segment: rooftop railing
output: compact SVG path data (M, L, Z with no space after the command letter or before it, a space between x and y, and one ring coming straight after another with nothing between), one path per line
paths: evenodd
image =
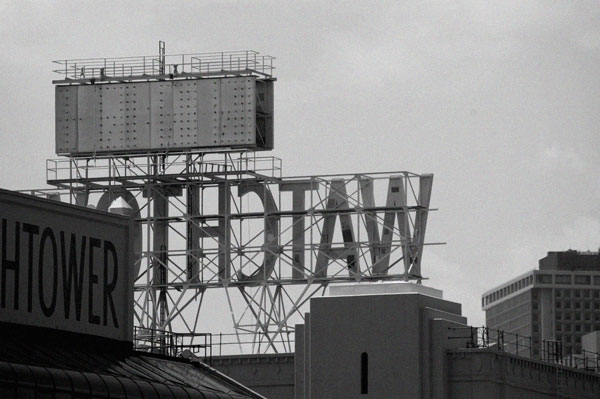
M275 68L273 64L274 57L267 55L262 55L258 52L253 50L242 50L240 51L230 51L192 54L138 56L128 57L60 60L52 61L57 67L52 71L62 77L62 80L78 80L145 79L169 75L173 77L198 76L253 76L272 77Z
M174 357L180 355L186 350L203 359L206 363L210 364L212 357L212 334L208 333L179 333L139 327L134 327L134 349L138 351L160 354Z
M244 353L254 353L261 348L270 348L280 353L294 353L294 333L290 331L281 331L268 337L264 335L249 331L241 331L229 333L178 333L135 326L134 331L134 349L138 351L165 355L174 357L183 355L186 350L203 360L206 364L211 364L213 356L230 355Z
M174 152L155 154L140 154L128 156L118 155L102 156L91 158L63 158L47 160L46 180L54 185L63 184L66 189L68 184L78 184L84 182L94 182L98 184L115 180L125 180L130 183L137 180L144 181L148 179L169 176L176 178L191 177L223 176L227 175L230 179L259 178L281 178L282 170L282 164L281 159L270 156L257 156L255 152L202 153L198 152Z
M521 356L531 358L537 358L540 360L558 365L600 373L600 354L595 352L584 350L577 354L571 353L564 353L561 341L547 340L542 340L541 345L537 350L533 348L532 337L506 332L501 330L484 327L476 327L466 326L464 327L448 327L451 330L460 332L456 335L451 335L448 339L462 339L467 341L466 348L487 348L510 353Z
M522 356L532 357L532 341L531 337L510 333L500 330L484 327L477 327L468 326L464 327L449 327L450 330L465 332L457 336L452 336L448 339L467 339L467 348L489 348L512 353Z

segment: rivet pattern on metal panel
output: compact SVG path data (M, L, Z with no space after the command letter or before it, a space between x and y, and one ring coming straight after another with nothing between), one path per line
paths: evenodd
M150 83L150 147L154 149L164 148L168 148L169 144L173 142L173 133L174 121L173 114L174 110L173 103L173 87L171 82L159 82L157 83Z
M124 104L125 86L118 84L112 85L101 85L101 93L102 121L100 125L101 130L100 147L102 151L109 150L125 149L124 142L124 129L125 117Z
M246 98L245 96L246 117L245 121L246 121L245 127L247 138L247 142L253 144L257 144L256 137L256 114L257 110L256 105L256 86L257 86L255 77L251 77L246 79Z
M240 78L226 78L221 80L221 121L220 125L222 145L246 145L255 143L254 128L250 129L247 128L248 120L252 120L252 115L255 111L253 105L255 92L248 90L248 86L252 83L252 78L248 77L242 77Z
M77 86L57 86L55 90L55 106L56 151L58 154L76 152L77 150Z
M145 149L150 148L150 108L149 83L135 83L126 85L125 108L125 140L126 148L137 149Z
M78 110L77 114L78 124L77 130L78 134L78 148L79 152L90 153L95 153L102 150L102 144L103 140L102 133L103 122L102 115L102 98L101 94L102 88L98 85L83 85L77 86L78 90L77 95Z
M252 148L259 144L256 133L257 125L256 109L259 99L256 92L258 83L254 77L236 77L231 78L125 83L58 87L56 93L56 149L61 153L133 152L156 149L174 149L228 146ZM68 90L73 90L74 95L69 94Z
M174 131L172 144L176 147L191 147L197 145L196 137L198 104L197 91L197 81L184 80L186 81L177 81L173 82L173 107Z
M197 81L197 145L202 147L207 146L216 146L220 144L220 136L219 132L220 118L220 83L215 79L204 79Z
M144 149L150 147L149 128L149 106L148 83L130 83L132 84L102 85L101 95L102 117L101 129L102 133L101 150L106 151L115 150L115 151Z
M254 143L256 142L255 137L255 118L256 114L255 99L255 78L246 78L244 81L244 88L245 94L244 101L245 123L244 127L245 133L247 137L247 141Z

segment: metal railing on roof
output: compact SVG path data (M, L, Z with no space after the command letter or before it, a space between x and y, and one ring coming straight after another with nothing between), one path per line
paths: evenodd
M156 77L167 75L182 76L188 75L211 76L253 76L272 77L275 68L273 64L274 57L267 55L262 55L258 52L253 50L242 50L238 51L230 51L190 54L138 56L128 57L59 60L52 61L58 67L52 71L61 76L63 80L81 80L96 79L100 80L123 79L140 79Z
M132 155L104 155L92 158L69 158L47 159L46 180L56 186L68 188L70 184L78 186L84 181L92 182L105 185L114 179L121 180L130 185L141 184L149 179L171 177L175 179L196 178L200 180L227 176L230 179L280 179L282 174L282 162L280 158L269 156L257 156L256 152L250 151L219 153L205 153L197 151L183 152L174 151L170 152L165 151L161 153L138 154Z
M244 353L256 353L255 349L262 347L271 347L281 353L293 353L295 336L293 331L281 331L277 338L262 338L256 341L254 332L237 332L213 334L209 333L179 333L134 326L134 349L138 351L164 355L173 357L180 356L187 350L210 365L214 356L228 355Z
M450 339L467 339L467 348L489 348L512 353L522 356L532 357L532 338L528 336L524 336L486 327L478 327L466 326L464 327L449 327L450 330L457 330L465 332L464 336L451 336Z
M160 354L174 357L180 355L186 350L203 359L206 363L211 364L212 354L212 334L208 333L179 333L139 327L134 327L134 349L138 351Z
M519 335L496 329L485 327L478 327L467 326L463 327L449 327L450 330L459 331L463 331L466 333L459 336L450 336L449 339L467 339L466 349L475 348L487 348L510 353L521 356L531 358L536 358L546 362L573 368L586 370L600 373L600 354L595 352L584 350L576 354L572 353L564 353L563 348L562 341L546 340L541 340L541 346L536 350L534 350L531 336Z
M572 346L569 353L565 353L563 349L562 341L544 340L542 342L541 359L545 361L550 362L577 369L583 369L588 371L592 371L596 373L600 373L600 354L595 352L584 350L576 354L572 353Z

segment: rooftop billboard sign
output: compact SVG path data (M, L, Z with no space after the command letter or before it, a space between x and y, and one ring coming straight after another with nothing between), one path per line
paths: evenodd
M258 150L271 150L273 146L273 80L261 79L251 76L236 77L97 84L56 85L56 154L83 155L130 153L145 153L149 151L232 148Z
M0 322L47 328L97 336L122 341L132 341L133 282L132 263L133 258L131 234L134 222L128 218L0 189Z

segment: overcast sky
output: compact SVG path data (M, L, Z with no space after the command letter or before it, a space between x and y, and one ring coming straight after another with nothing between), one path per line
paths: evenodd
M427 284L444 290L446 298L461 302L471 324L482 325L484 318L479 305L482 292L516 275L535 268L546 252L570 249L598 250L600 239L600 8L598 1L496 1L494 6L482 1L391 2L280 1L175 1L112 2L0 0L0 91L2 110L0 116L0 187L11 189L39 188L45 186L45 160L54 156L54 91L51 59L155 54L158 40L166 40L167 54L252 49L277 57L275 95L275 155L283 159L284 175L294 175L407 170L418 173L435 173L431 205L440 210L431 216L427 233L430 241L447 241L447 246L425 248L422 272L431 279Z

